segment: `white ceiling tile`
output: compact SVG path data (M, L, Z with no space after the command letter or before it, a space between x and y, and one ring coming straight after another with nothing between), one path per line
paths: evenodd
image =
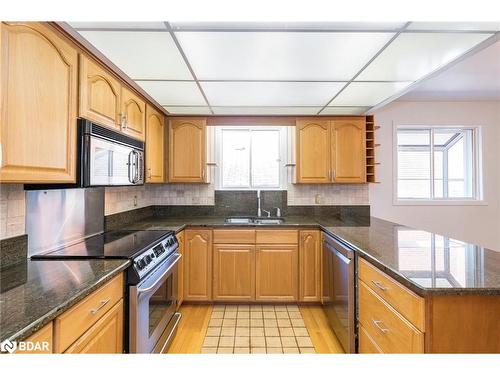
M355 80L376 80L399 81L417 80L452 61L479 43L488 38L492 34L436 33L404 33L397 37Z
M460 31L500 31L500 22L412 22L407 29L410 30L429 30L434 31L445 30L449 31L453 30Z
M264 106L260 107L212 107L214 114L219 115L314 115L320 111L321 107L267 107Z
M166 106L206 106L206 103L198 87L195 82L180 82L158 81L135 81L141 87L161 105Z
M394 33L365 33L361 32L345 33L299 32L176 32L177 37L198 79L213 80L338 80L350 80L359 70L391 37Z
M292 30L309 30L313 31L322 30L376 30L391 31L396 30L404 26L406 22L173 22L171 25L173 30L196 30L200 31L219 30L277 30L281 31Z
M373 106L379 103L400 91L412 83L413 82L353 82L346 87L330 104L330 106Z
M192 76L169 33L161 32L134 32L112 31L82 31L79 33L83 36L107 57L130 77L133 79L192 79Z
M69 22L70 26L76 29L136 29L140 30L149 29L162 30L166 30L166 25L162 22Z
M323 111L321 111L320 115L360 115L366 112L370 107L336 107L328 106L330 107L326 107Z
M196 115L206 115L211 114L210 108L208 107L185 106L178 106L180 107L172 106L164 106L165 109L171 114L180 114L185 115L183 114Z
M214 106L321 106L326 104L345 84L336 82L201 82L202 87L207 97L210 104Z

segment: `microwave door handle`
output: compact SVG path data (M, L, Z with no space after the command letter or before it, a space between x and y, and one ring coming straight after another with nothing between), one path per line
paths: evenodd
M131 177L132 173L131 175L132 165L133 167L132 157L133 151L130 151L129 155L128 156L128 179L130 183L133 183L133 181Z
M133 182L134 184L138 182L139 178L139 153L135 150L133 150L134 158L134 175Z

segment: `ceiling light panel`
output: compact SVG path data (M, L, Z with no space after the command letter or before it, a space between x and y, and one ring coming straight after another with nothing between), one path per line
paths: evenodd
M325 31L346 30L360 31L365 30L394 31L404 26L406 22L173 22L171 25L173 29L181 31L185 30L196 31L225 30L274 30L278 31L295 30Z
M148 81L137 81L135 82L150 95L160 104L164 106L206 106L206 103L198 87L195 82L182 82Z
M346 87L329 105L332 106L365 106L370 107L375 105L390 97L411 84L413 82L353 82Z
M331 80L343 81L350 80L359 70L394 34L390 33L367 33L357 32L349 33L297 32L176 32L177 37L198 79L205 80Z
M337 82L201 82L201 85L211 105L216 106L321 106L326 104L330 98L338 92L345 84Z
M83 36L107 57L130 77L134 79L193 79L182 57L168 32L142 32L108 31L80 31L81 35Z
M318 113L321 107L267 107L264 106L260 107L212 107L214 114L219 115L314 115Z
M187 115L185 114L194 115L206 115L211 114L210 108L208 107L185 106L181 106L177 107L173 106L164 106L164 107L170 114Z
M370 107L335 107L329 106L322 110L320 114L323 115L360 115L366 112Z
M410 30L414 30L449 31L453 30L456 31L500 31L500 22L412 22L407 29Z
M355 79L359 81L365 80L402 81L417 80L445 65L466 52L479 43L491 36L491 34L437 33L402 33Z
M76 29L106 29L139 30L166 30L165 22L70 22L69 25Z

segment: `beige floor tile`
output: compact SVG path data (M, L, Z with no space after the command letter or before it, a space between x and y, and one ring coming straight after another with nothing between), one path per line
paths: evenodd
M235 336L235 327L222 327L221 329L220 336Z
M209 327L207 330L206 336L220 336L221 331L221 327Z
M285 305L275 305L274 308L276 312L283 311L287 311L287 309Z
M250 328L248 327L236 327L235 336L250 336Z
M221 327L222 325L222 323L223 319L210 319L209 323L209 327Z
M226 318L232 319L236 319L237 315L237 311L228 311L226 310L224 314L224 319L228 319Z
M215 347L203 347L202 346L200 354L215 354L217 352L217 348Z
M303 319L291 319L291 323L293 327L305 327L305 323Z
M274 347L280 347L281 349L281 341L280 337L266 337L266 346L267 348Z
M262 307L262 311L267 312L272 312L276 311L274 309L274 305L263 305Z
M288 311L291 312L298 312L300 311L298 306L296 305L288 305L286 306Z
M236 319L228 319L224 318L223 320L222 327L235 327L236 325Z
M250 348L248 347L235 347L233 353L236 354L249 354L250 352Z
M220 311L224 312L225 310L225 305L214 305L212 309L213 312L220 312Z
M280 334L278 328L274 327L265 327L265 336L268 337L276 336L280 336Z
M316 352L314 348L300 348L300 353L303 354L315 354Z
M251 305L250 307L250 311L262 311L262 305Z
M233 354L233 348L231 347L219 347L217 350L217 354Z
M264 328L260 327L251 327L250 330L250 336L255 336L260 337L264 336Z
M269 347L265 350L267 350L267 354L283 354L283 349L280 347L275 347L269 348Z
M205 337L204 341L202 346L205 347L218 347L219 337Z
M275 319L264 319L264 326L267 327L278 327L277 320Z
M302 316L300 312L298 311L289 311L288 314L291 319L302 319Z
M233 336L230 336L226 337L220 337L218 347L234 347L235 337Z
M238 305L238 312L242 311L243 312L248 312L250 310L250 306L248 305Z
M279 328L280 336L284 337L288 337L295 336L293 329L289 327L281 327Z
M264 322L263 319L250 319L250 327L262 327L264 326Z
M277 319L278 328L279 327L291 327L292 325L290 319Z
M249 319L250 317L250 312L248 311L238 311L237 316L238 319Z
M279 319L288 319L289 317L288 312L286 311L280 311L276 312L276 318Z
M263 318L266 319L276 319L276 313L273 311L264 311L263 314Z
M264 347L252 347L251 352L253 354L266 354L266 348Z
M222 319L224 315L224 311L213 311L211 315L211 318Z
M307 347L312 348L313 346L312 342L310 338L311 337L296 337L297 343L300 348L305 348Z
M265 347L266 345L265 337L262 337L252 336L250 340L250 345L252 348L257 347Z
M250 318L253 319L261 319L263 318L263 314L262 311L251 311L250 314Z
M299 348L296 347L292 348L285 348L284 346L283 350L284 354L297 354L301 353L299 352Z
M282 347L297 347L297 343L295 337L291 336L293 337L281 337L282 345Z
M237 327L250 327L250 319L237 319Z
M230 311L236 311L238 310L238 306L236 305L226 305L225 311L227 312Z
M250 345L250 337L246 336L247 337L241 336L237 336L236 338L235 336L234 346L237 347L249 347Z
M293 327L293 329L295 336L302 337L306 336L307 338L309 335L307 329L302 327Z

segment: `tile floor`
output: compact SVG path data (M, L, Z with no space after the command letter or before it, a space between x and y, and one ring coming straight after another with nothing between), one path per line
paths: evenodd
M315 353L314 347L299 309L297 305L215 305L213 309L201 351L201 353L236 354L284 354Z

